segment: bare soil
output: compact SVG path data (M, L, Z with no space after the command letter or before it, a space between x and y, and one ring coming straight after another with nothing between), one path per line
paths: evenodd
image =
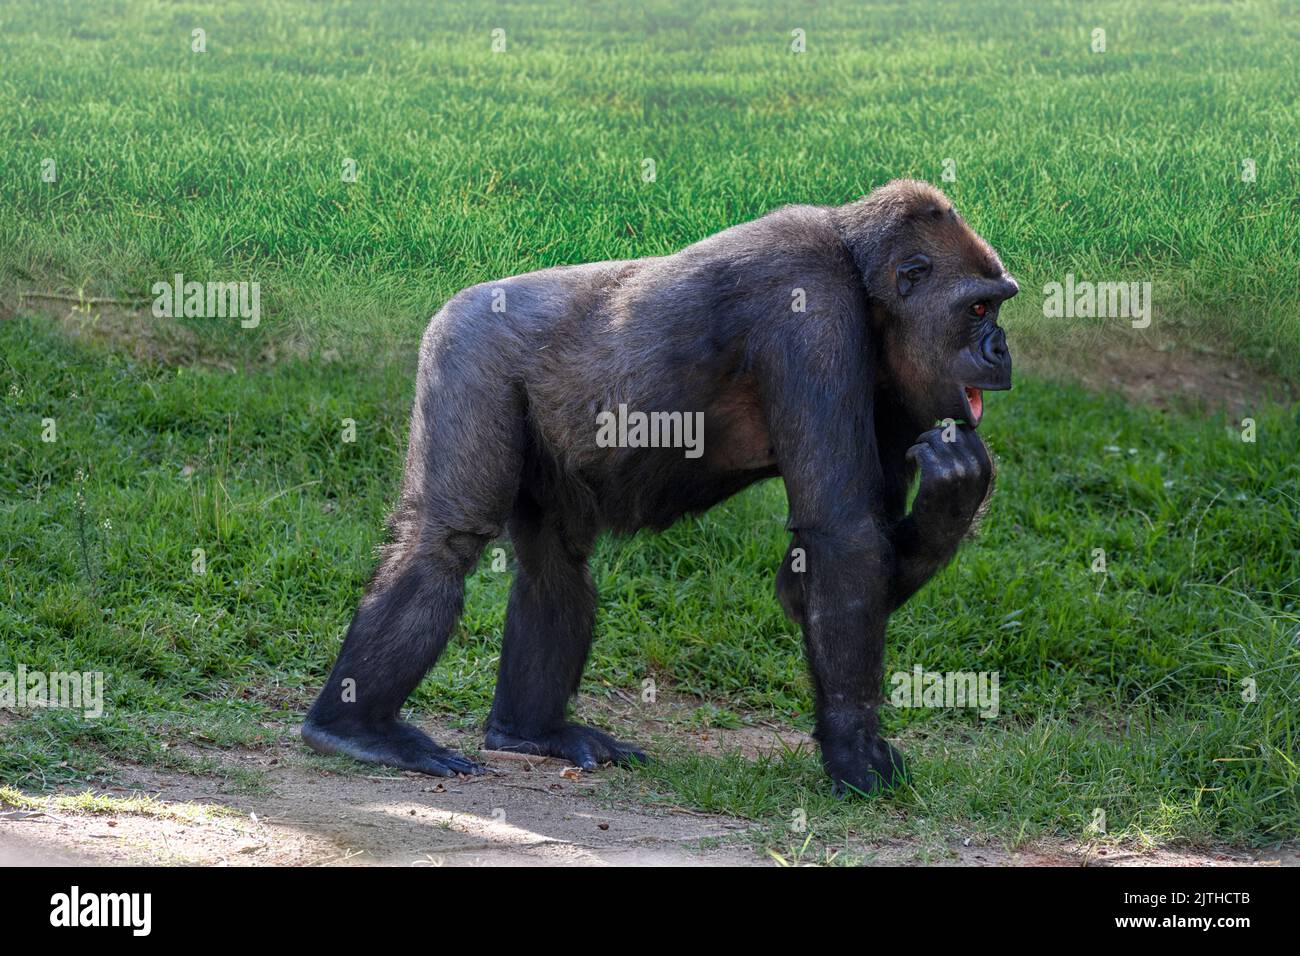
M291 739L261 750L224 750L224 759L262 771L267 787L256 793L241 792L221 779L131 766L116 767L118 784L95 792L121 799L147 797L147 803L95 811L70 808L58 795L44 795L17 809L0 802L0 865L441 866L525 865L530 866L731 866L776 865L746 838L749 822L675 807L662 808L611 800L600 776L624 772L613 768L583 774L559 761L483 753L490 774L445 780L378 768L360 773L327 768ZM1139 850L1055 842L1010 849L961 843L939 848L895 840L851 848L874 865L1062 866L1083 865L1300 865L1300 847L1260 853L1234 848ZM687 730L677 726L673 735L710 754L736 750L751 756L810 741L797 731L762 728ZM437 738L457 747L473 746L478 737L446 726L424 723Z
M1096 393L1120 393L1132 401L1168 410L1197 411L1204 413L1227 412L1235 416L1248 415L1264 401L1294 402L1298 396L1296 386L1276 375L1247 363L1234 355L1216 351L1202 344L1183 342L1152 329L1141 331L1092 328L1060 331L1050 344L1035 336L1017 348L1018 366L1046 377L1077 381Z

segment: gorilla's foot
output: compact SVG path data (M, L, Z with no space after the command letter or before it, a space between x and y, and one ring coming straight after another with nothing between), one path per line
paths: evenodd
M599 730L574 723L567 723L551 731L518 735L491 727L487 728L484 748L560 758L585 770L592 770L602 764L610 763L621 765L645 764L649 762L647 755L637 746L619 741Z
M416 727L396 719L367 723L341 723L324 725L308 719L300 731L304 740L317 753L346 755L358 760L438 776L472 775L484 772L482 766L449 749L440 746Z
M870 737L850 747L822 744L823 765L834 782L833 792L838 797L861 795L871 796L894 789L908 782L910 777L902 754L881 737Z

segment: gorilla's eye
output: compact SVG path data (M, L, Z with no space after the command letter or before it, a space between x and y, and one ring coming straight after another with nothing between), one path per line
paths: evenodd
M979 318L984 317L987 311L987 304L983 302L978 302L970 307L970 312L974 317Z

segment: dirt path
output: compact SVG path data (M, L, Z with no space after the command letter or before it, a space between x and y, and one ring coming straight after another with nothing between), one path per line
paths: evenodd
M553 760L530 761L485 755L494 772L480 777L443 780L380 769L369 775L336 772L307 757L294 741L255 751L223 751L223 757L261 772L267 787L256 793L241 793L220 779L130 767L118 768L119 785L95 792L112 799L94 807L75 791L22 801L21 807L0 803L0 865L48 864L337 865L461 866L490 865L774 865L746 839L748 822L679 808L661 809L610 800L600 774L578 773ZM1298 849L1262 854L1229 848L1200 851L1133 851L1059 844L1033 846L1016 851L958 844L941 850L895 841L855 847L876 864L1041 865L1299 865ZM807 739L797 732L747 728L688 732L686 736L705 753L736 749L750 755ZM446 726L425 726L442 740L462 747L473 739Z
M264 773L268 792L240 793L211 778L133 768L121 769L122 784L102 792L117 799L148 798L144 807L120 812L86 811L56 797L33 807L0 812L0 865L27 862L156 864L302 865L737 865L764 862L744 843L717 845L742 834L747 826L740 821L679 810L658 812L642 806L612 805L598 795L605 789L598 775L580 773L561 762L484 754L492 772L473 778L438 779L376 767L373 774L355 775L319 769L292 742L265 751L226 754ZM460 747L470 741L444 727L430 727L440 738Z
M56 862L152 864L299 865L671 865L738 864L754 861L754 853L743 846L698 852L699 841L728 836L741 828L734 821L677 814L654 815L640 810L604 806L588 797L596 781L561 777L562 764L512 768L486 777L442 782L402 776L372 778L325 776L294 769L274 772L271 795L220 795L220 805L236 812L191 812L213 800L211 790L198 780L153 778L144 789L165 805L188 804L180 816L52 811L42 817L0 822L0 864L51 857Z

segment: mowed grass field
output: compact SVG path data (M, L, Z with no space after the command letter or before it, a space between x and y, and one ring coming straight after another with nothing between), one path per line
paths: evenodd
M843 203L899 175L939 181L948 159L957 178L943 187L1032 290L1071 271L1080 278L1156 281L1162 322L1231 332L1237 349L1299 368L1300 232L1297 165L1300 19L1288 3L1015 3L995 2L775 4L638 3L229 3L51 2L0 7L0 131L8 147L0 173L0 267L5 277L136 299L171 274L262 281L267 338L374 342L376 334L405 346L444 298L469 283L548 265L662 253L788 202ZM1039 308L1036 297L1022 296L1012 318L1024 322ZM41 182L43 160L55 160L58 182ZM206 53L191 53L193 29L205 30ZM1092 30L1105 29L1106 53L1092 53ZM791 53L792 30L804 30L806 53ZM642 182L643 159L655 160L655 183ZM492 30L504 30L505 53L492 53ZM1255 161L1255 182L1240 181L1244 160ZM356 182L342 181L345 159L356 161Z
M1044 319L1042 284L1076 278L1155 283L1154 331L1185 349L1214 351L1291 378L1300 370L1296 16L1286 3L1071 4L1063 3L816 4L338 4L7 3L0 11L0 307L0 668L107 671L104 718L45 710L0 723L0 782L30 790L101 783L116 760L259 781L220 758L221 745L257 746L289 736L331 663L369 571L400 473L415 344L428 316L459 287L548 265L664 253L787 202L840 203L904 174L938 182L1022 281L1007 320L1013 341L1049 346L1063 326L1123 336L1128 320ZM784 853L806 841L791 821L802 808L818 846L894 837L1272 843L1295 837L1300 816L1300 426L1294 406L1258 403L1253 442L1243 441L1239 414L1155 408L1024 375L1012 393L990 396L982 432L999 458L998 491L976 540L891 621L886 671L998 671L999 717L952 709L883 709L886 730L913 759L914 789L882 800L835 803L813 753L752 762L672 750L652 769L609 773L610 799L667 802L752 819L763 843ZM772 481L660 536L603 542L593 565L602 603L586 692L638 694L645 678L698 705L693 722L729 726L759 721L808 730L810 702L799 639L772 596L785 541L783 489ZM410 702L414 711L482 720L490 698L510 577L484 564L470 581L467 613L449 652ZM173 277L261 283L262 321L150 319L151 285ZM78 322L114 329L108 346L60 332L70 302L28 297L33 292L117 300L80 307ZM219 748L201 760L181 746L197 737ZM791 53L791 30L805 30L807 52ZM58 441L41 441L45 418L56 419ZM1094 28L1106 30L1106 53L1091 51ZM205 30L206 53L191 52L193 29ZM193 548L205 550L206 574L193 573ZM341 441L343 419L356 421L356 442Z

